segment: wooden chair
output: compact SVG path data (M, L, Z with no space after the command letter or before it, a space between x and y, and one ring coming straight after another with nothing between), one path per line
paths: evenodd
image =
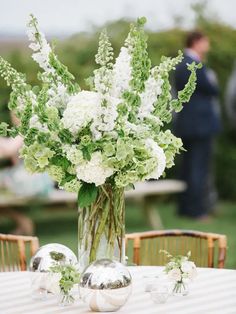
M39 242L37 237L25 236L14 235L6 234L0 234L0 271L25 271L27 268L27 257L29 258L34 255L39 246Z
M186 255L188 251L191 251L191 260L195 262L198 267L214 267L223 268L224 266L226 255L227 239L225 235L186 230L164 230L162 231L151 231L139 233L127 234L126 237L126 253L130 261L137 265L165 265L167 262L167 257L162 253L158 253L161 249L166 250L174 256L177 255Z

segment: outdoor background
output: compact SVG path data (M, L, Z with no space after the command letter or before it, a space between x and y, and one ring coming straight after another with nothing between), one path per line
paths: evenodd
M85 87L85 80L91 73L95 66L94 57L97 48L99 32L105 25L110 36L116 55L127 34L130 22L140 15L146 15L148 19L147 30L149 37L149 51L153 64L158 64L162 55L175 56L178 50L183 48L183 40L186 33L189 29L198 28L202 30L209 36L211 43L211 50L208 57L208 66L214 70L217 74L221 90L220 100L223 125L223 130L216 143L215 172L217 187L219 193L218 214L211 222L204 224L181 218L177 218L175 214L175 199L166 197L158 200L157 206L162 217L165 228L180 228L202 230L228 234L229 240L227 267L236 268L236 257L235 253L236 241L236 126L229 122L225 105L225 93L227 85L236 57L236 4L234 0L200 2L179 0L175 1L147 1L136 0L115 2L111 1L78 1L42 1L10 0L6 2L1 0L0 25L0 54L10 62L18 70L25 73L30 84L37 85L37 66L30 57L30 51L24 33L24 29L28 14L32 12L38 17L40 24L50 40L54 41L57 53L62 62L66 65L79 81L81 87ZM76 217L76 210L46 210L35 205L32 209L23 209L36 221L36 234L40 239L41 244L56 241L67 245L76 251L77 232ZM147 230L148 226L143 219L141 208L129 203L127 207L127 232ZM0 121L9 121L7 106L10 90L6 85L4 81L0 79ZM0 219L0 232L9 232L14 227L11 222L5 219ZM166 177L175 177L175 169L168 173ZM67 8L63 16L63 8ZM1 167L6 164L2 162Z

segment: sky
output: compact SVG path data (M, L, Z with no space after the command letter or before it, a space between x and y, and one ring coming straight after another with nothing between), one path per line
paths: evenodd
M173 26L173 15L183 15L185 22L184 27L191 27L194 16L190 9L190 5L200 1L190 0L0 0L0 34L23 35L28 16L31 12L37 17L43 30L48 34L69 35L82 31L88 31L92 29L92 26L101 26L106 22L123 18L136 18L139 16L146 16L148 19L147 27L154 30L166 29ZM236 0L208 0L208 5L209 11L217 16L226 23L236 27Z

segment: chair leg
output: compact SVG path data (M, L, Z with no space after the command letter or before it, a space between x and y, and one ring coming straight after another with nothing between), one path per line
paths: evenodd
M164 228L161 217L156 207L155 203L152 198L146 197L145 199L144 197L143 208L144 214L148 221L148 223L153 230L160 230Z

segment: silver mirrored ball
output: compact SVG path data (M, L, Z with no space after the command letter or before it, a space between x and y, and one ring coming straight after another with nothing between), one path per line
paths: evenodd
M52 243L43 246L39 248L35 255L31 258L30 265L30 271L34 271L47 272L49 271L51 266L52 266L56 263L54 262L59 262L68 264L69 263L73 264L73 265L77 263L77 258L73 251L67 247L61 244L56 243Z
M30 265L29 269L30 269L32 296L35 298L41 299L41 295L47 293L59 294L60 292L59 283L60 277L58 274L50 272L50 267L54 266L56 262L57 263L77 265L77 258L75 254L67 247L63 245L56 243L52 243L43 246L39 248L35 255L31 258Z
M116 311L122 307L126 302L131 294L132 288L132 279L130 274L128 270L125 266L118 262L107 259L101 259L94 262L85 269L81 276L80 285L80 296L83 301L89 306L92 311L101 312L107 312Z

